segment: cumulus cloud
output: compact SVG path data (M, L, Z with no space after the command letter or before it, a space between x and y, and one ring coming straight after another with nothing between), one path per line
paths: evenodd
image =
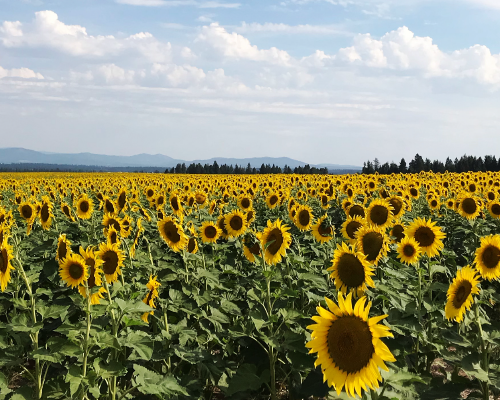
M420 73L425 77L472 78L483 84L500 85L500 55L491 53L490 49L482 45L475 45L469 48L455 51L450 53L441 51L430 37L422 37L416 36L406 27L401 27L394 31L387 33L379 39L375 39L369 34L361 34L356 36L351 47L340 49L337 55L338 60L351 64L375 68L382 68Z
M58 19L58 15L51 10L35 12L35 18L33 22L25 25L18 21L5 21L0 28L0 43L5 47L9 48L24 47L47 48L73 56L94 57L112 56L127 52L138 53L153 62L164 62L170 59L171 43L163 43L154 38L150 33L143 32L124 38L117 38L111 35L104 36L100 35L94 36L88 34L86 28L79 25L68 25Z
M204 26L197 38L197 42L203 42L225 57L231 59L239 59L257 61L264 61L273 64L286 66L290 64L292 60L291 56L285 51L273 47L269 49L259 49L256 45L252 45L250 41L245 37L235 32L230 33L223 27L216 23L212 23L208 26Z
M13 78L34 79L38 79L40 80L44 79L43 75L32 70L27 68L11 69L5 69L1 67L0 68L0 79L5 78Z

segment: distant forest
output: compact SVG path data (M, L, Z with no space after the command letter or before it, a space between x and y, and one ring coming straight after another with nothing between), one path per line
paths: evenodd
M403 173L418 173L424 171L429 172L429 171L442 173L446 171L451 172L469 172L492 171L500 171L500 158L498 161L495 156L488 155L483 158L479 157L463 155L460 159L456 158L452 160L448 157L444 163L438 160L431 161L428 157L424 160L419 154L416 154L413 160L411 160L408 165L403 157L398 166L395 162L381 164L377 158L372 161L365 162L362 169L362 173L369 174L377 172L380 174Z
M207 164L203 165L193 163L186 167L185 163L179 164L174 168L167 168L164 173L211 174L283 174L281 173L290 174L328 174L329 172L327 168L322 168L310 167L307 163L304 167L300 166L293 169L286 165L282 168L276 165L262 164L260 168L258 169L254 167L252 168L250 163L248 163L247 167L235 165L236 166L224 164L219 166L215 160L212 165ZM360 172L358 171L350 171L353 172Z

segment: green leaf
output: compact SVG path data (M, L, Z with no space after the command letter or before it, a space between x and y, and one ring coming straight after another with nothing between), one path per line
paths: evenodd
M153 353L154 343L152 339L144 332L138 331L132 332L127 333L125 337L120 340L121 344L134 349L138 357L135 357L133 353L129 358L129 360L139 359L146 360L150 360Z
M242 364L238 369L236 373L229 381L229 386L226 393L229 397L230 396L237 392L258 390L263 384L260 377L256 373L256 366L252 364Z
M127 302L121 299L116 299L114 300L120 309L123 313L144 313L149 312L153 310L150 306L141 301L129 301Z
M222 299L221 304L221 309L228 314L233 315L241 316L242 314L240 308L234 303L228 300L224 299Z
M31 353L32 358L47 361L54 363L58 363L62 361L65 357L60 354L51 352L43 348L41 348Z
M65 377L65 382L70 384L70 389L71 397L74 397L75 393L78 391L80 386L82 382L81 370L80 367L76 366L77 365L74 365L70 366L69 370Z
M229 323L230 321L230 319L224 314L217 309L213 307L210 307L211 315L212 316L206 317L209 319L213 321L215 321L222 324L223 323Z
M95 359L93 364L96 374L100 376L104 379L107 379L114 376L122 376L126 375L127 371L126 367L121 363L114 360L107 364L101 363L99 359Z
M142 366L134 364L134 374L136 382L139 386L138 389L142 394L158 395L162 398L166 396L183 395L188 396L188 393L185 388L179 385L175 377L171 375L162 376L153 371L149 370Z

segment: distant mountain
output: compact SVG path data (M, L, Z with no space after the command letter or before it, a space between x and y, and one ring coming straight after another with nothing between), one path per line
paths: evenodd
M185 163L187 166L192 163L208 164L212 165L215 160L220 166L221 164L245 166L250 163L252 167L258 168L263 164L273 164L282 168L286 165L292 168L306 165L307 163L289 158L285 157L276 158L268 157L238 159L217 157L206 160L200 160L188 161L176 159L160 154L151 155L149 154L141 154L130 156L114 156L89 153L73 153L75 154L42 152L21 148L0 148L0 164L16 164L20 163L27 164L39 163L61 165L97 166L110 168L139 167L171 168L176 166L179 163ZM335 170L361 170L362 167L331 164L323 164L321 165L310 165L318 167L327 167L330 171Z

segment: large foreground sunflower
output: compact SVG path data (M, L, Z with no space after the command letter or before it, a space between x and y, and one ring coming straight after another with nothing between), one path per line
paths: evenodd
M406 235L414 238L418 243L422 251L426 253L429 257L435 257L444 247L442 240L446 235L442 232L440 227L436 226L436 222L433 222L429 219L427 220L423 218L417 218L406 228Z
M366 261L373 265L377 265L381 258L387 255L389 243L389 240L383 229L373 225L366 225L358 230L356 233L356 246L366 257Z
M262 246L264 249L264 258L267 263L274 265L281 261L283 256L286 254L286 250L290 247L292 239L290 233L288 232L289 228L288 226L282 223L280 219L277 219L273 224L269 219L267 222L267 226L264 230L260 239Z
M109 285L114 282L118 279L118 275L121 275L121 269L125 256L119 248L117 244L101 243L99 246L99 250L96 254L96 258L102 260L102 269L105 275L106 280Z
M298 205L295 210L294 222L297 227L302 231L307 231L310 229L313 219L312 209L307 205Z
M454 279L447 292L447 301L445 309L445 315L448 320L452 319L458 322L463 320L466 310L470 309L474 300L473 299L473 295L479 293L479 286L478 288L479 281L476 275L478 273L468 265L457 272L457 276Z
M336 288L344 294L348 291L354 292L357 298L362 296L366 290L367 286L374 287L374 283L371 277L374 275L373 270L363 253L356 250L354 246L350 248L347 244L343 243L338 245L334 253L332 264L327 270L332 272L330 276L334 281Z
M224 224L228 233L230 237L234 237L235 238L241 236L246 230L247 226L247 222L245 214L241 211L237 209L226 215L224 220Z
M326 382L336 390L339 395L344 387L348 396L355 397L355 393L362 397L362 390L367 390L367 387L378 388L382 379L379 368L388 371L385 361L392 362L396 361L391 352L380 338L393 336L387 326L377 324L388 315L384 315L368 318L371 305L370 301L366 306L366 297L359 298L353 309L351 293L345 299L340 292L338 298L338 306L332 300L325 298L330 311L317 306L318 315L311 318L317 323L306 327L312 331L311 335L312 340L306 344L311 353L317 353L316 366L320 365Z
M2 292L4 292L8 284L11 280L11 270L16 269L11 265L11 261L13 258L13 251L12 247L8 243L8 238L5 236L0 244L0 287Z
M487 206L489 213L493 218L498 219L500 218L500 202L498 201L490 201Z
M480 214L481 208L478 201L477 197L468 195L466 196L462 196L459 200L457 204L457 210L460 215L467 219L471 220L476 218Z
M186 247L188 243L188 238L183 229L181 225L175 221L172 217L166 217L158 222L158 227L160 234L163 239L167 244L174 252L178 252Z
M62 280L66 282L68 286L75 287L80 285L84 283L88 278L88 267L84 259L80 255L74 254L69 254L60 265L59 274Z
M371 202L366 212L366 219L368 223L376 226L380 228L383 228L390 225L394 217L393 211L393 207L390 202L384 199L376 199Z
M500 277L500 235L489 235L491 236L482 237L480 243L480 247L476 250L474 263L479 272L484 279L490 280L498 280Z

